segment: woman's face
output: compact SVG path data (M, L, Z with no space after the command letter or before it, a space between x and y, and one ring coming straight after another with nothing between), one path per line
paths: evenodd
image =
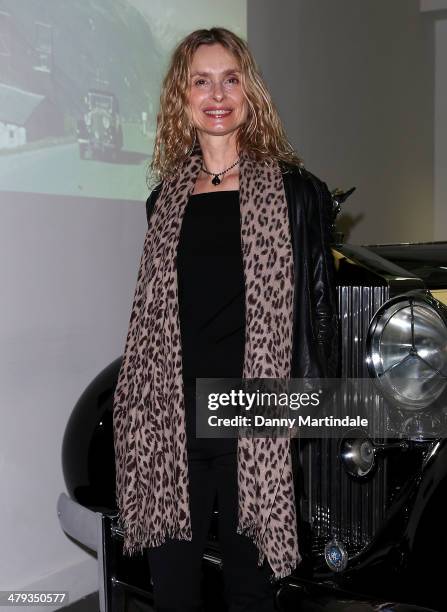
M190 78L188 98L189 104L188 113L193 124L198 130L210 135L225 135L236 131L247 119L247 105L242 91L239 65L234 55L220 44L202 44L197 49L193 57L190 69Z

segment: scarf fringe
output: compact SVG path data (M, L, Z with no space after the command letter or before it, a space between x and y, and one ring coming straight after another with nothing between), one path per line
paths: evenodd
M283 569L278 571L274 571L274 579L279 580L288 576L294 571L301 561L302 558L300 554L296 559L292 561L283 563Z
M262 546L262 538L259 533L259 529L256 523L250 520L246 520L239 523L237 527L237 533L241 535L245 535L251 539L257 548L259 553L257 566L261 567L266 556ZM289 561L282 560L280 567L273 567L268 558L267 560L273 572L275 581L284 578L290 575L302 561L302 557L298 551L296 558Z
M149 548L161 546L168 539L174 539L192 541L192 529L187 527L179 528L176 526L167 526L163 532L151 533L147 527L141 523L129 525L124 518L120 509L118 512L118 522L124 533L123 546L123 555L131 557L137 554L142 554L146 548Z

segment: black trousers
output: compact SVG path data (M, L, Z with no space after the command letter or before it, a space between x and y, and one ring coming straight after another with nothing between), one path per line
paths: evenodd
M238 510L237 464L237 439L228 440L202 439L195 440L190 419L186 429L189 433L188 454L190 509L192 529L192 541L169 539L160 546L146 549L154 588L154 600L156 612L193 612L201 610L201 576L202 558L210 525L215 495L218 495L219 521L219 540L223 557L223 573L226 601L229 612L275 612L274 589L269 579L272 572L266 559L261 569L257 566L258 550L247 536L236 533Z

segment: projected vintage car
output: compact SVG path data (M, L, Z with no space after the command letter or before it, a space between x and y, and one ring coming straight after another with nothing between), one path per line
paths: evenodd
M447 370L447 242L355 246L345 243L334 232L333 253L336 265L340 332L341 378L374 378L385 397L395 397L395 416L401 429L391 436L365 437L354 431L340 439L294 439L292 443L296 461L296 489L302 562L293 574L275 583L277 610L375 610L400 611L445 610L444 571L447 548L447 534L443 521L447 484L447 443L444 436L447 406L443 401ZM75 406L65 432L62 457L67 493L62 493L58 501L59 520L66 533L98 554L101 610L121 610L133 597L151 603L151 582L146 558L122 556L122 530L117 522L112 421L112 403L121 357L104 368L86 389ZM216 501L206 550L203 557L205 598L210 610L224 609L219 602L222 561L217 533L218 505ZM375 417L381 403L361 396L356 400L364 415ZM333 192L334 218L348 192Z
M117 98L112 92L94 89L90 89L84 99L86 107L85 115L77 121L77 137L79 148L80 159L99 159L116 161L123 145L123 134Z

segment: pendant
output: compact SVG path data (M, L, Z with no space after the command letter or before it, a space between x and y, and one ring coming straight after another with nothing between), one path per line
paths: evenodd
M214 185L218 185L222 182L221 181L217 175L216 174L212 180L212 184Z

